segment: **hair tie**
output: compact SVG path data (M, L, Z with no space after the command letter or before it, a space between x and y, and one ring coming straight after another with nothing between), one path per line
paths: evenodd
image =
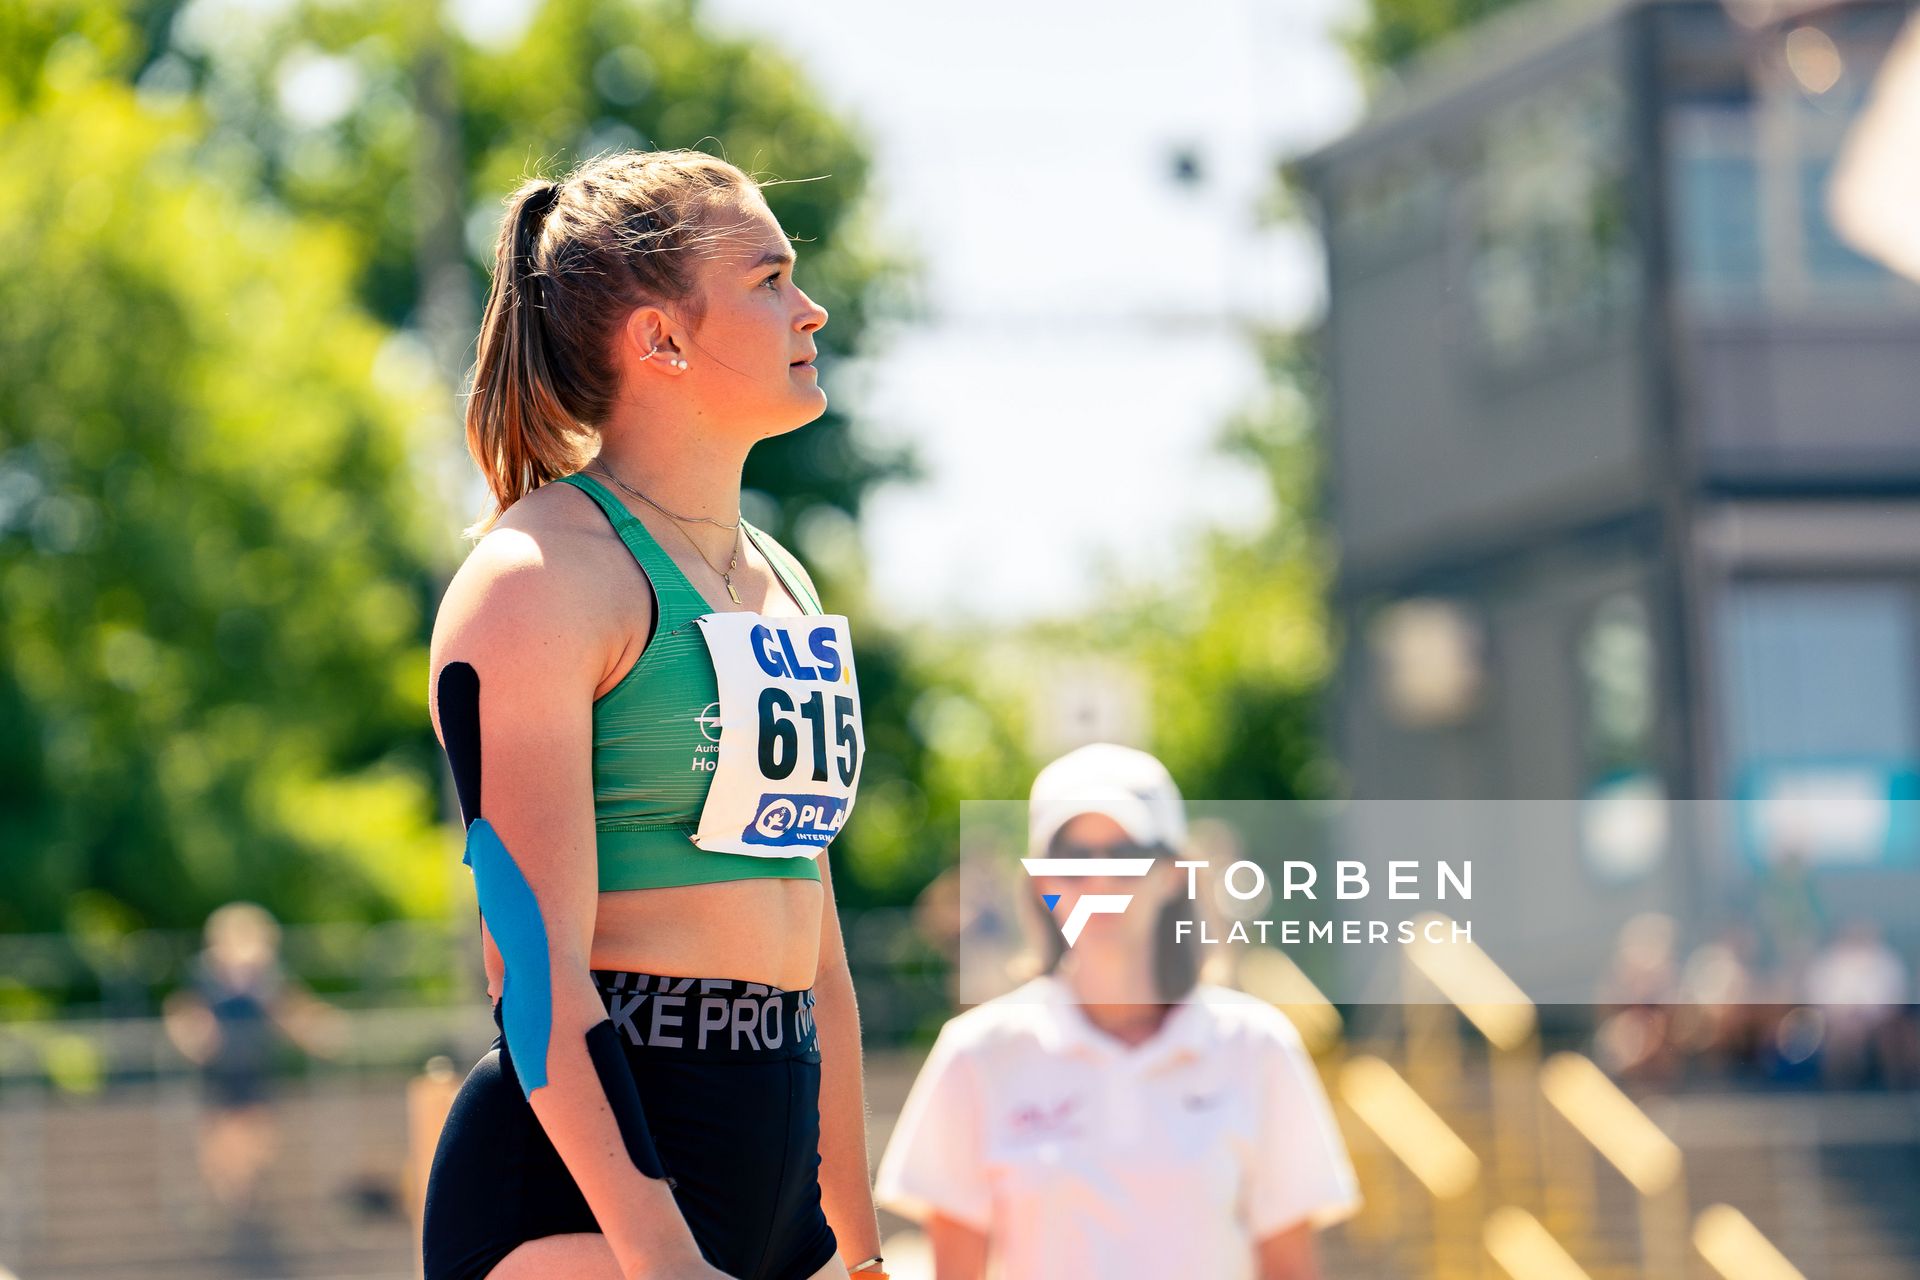
M526 196L520 207L518 217L518 230L522 239L524 255L531 260L540 229L546 216L557 201L560 190L560 183L547 182L545 186L538 188Z
M516 256L520 261L524 282L534 290L539 288L540 273L535 261L539 233L546 216L557 201L561 184L550 182L528 194L519 208L517 229L519 242Z
M545 186L535 191L527 197L523 207L523 214L536 219L543 218L556 201L561 188L561 183L548 181Z

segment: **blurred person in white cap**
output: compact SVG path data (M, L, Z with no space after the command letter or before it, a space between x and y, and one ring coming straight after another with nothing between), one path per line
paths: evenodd
M1192 934L1177 942L1173 924L1192 909L1179 859L1188 834L1182 795L1160 760L1130 747L1093 743L1052 762L1036 777L1030 798L1028 851L1035 919L1045 922L1038 977L947 1022L911 1090L878 1170L876 1200L925 1227L935 1257L935 1280L1206 1277L1210 1280L1309 1280L1320 1275L1312 1232L1359 1207L1354 1175L1311 1058L1286 1015L1250 995L1198 980L1200 949Z

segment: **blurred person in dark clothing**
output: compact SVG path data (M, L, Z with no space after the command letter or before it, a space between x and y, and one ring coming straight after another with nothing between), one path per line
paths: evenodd
M283 1036L307 1052L330 1057L342 1039L339 1013L311 996L281 970L279 958L280 927L265 909L253 903L233 902L214 910L205 924L205 949L194 959L188 985L168 997L164 1009L165 1029L174 1046L199 1068L203 1107L199 1154L203 1179L221 1208L243 1216L251 1207L260 1175L273 1159L275 1143L271 1104L273 1059Z

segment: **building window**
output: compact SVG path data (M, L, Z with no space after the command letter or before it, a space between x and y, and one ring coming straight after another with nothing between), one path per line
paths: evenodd
M1752 61L1735 57L1732 31L1689 33L1690 67L1713 65L1720 74L1676 83L1680 100L1666 112L1678 276L1685 296L1696 309L1744 316L1759 301L1769 310L1911 307L1920 299L1920 291L1849 248L1835 233L1827 214L1827 193L1833 165L1866 99L1868 87L1904 15L1895 8L1875 8L1791 28L1778 49L1761 47ZM1820 55L1794 58L1795 45Z
M1728 791L1739 803L1741 844L1749 859L1764 864L1793 858L1830 865L1871 864L1912 859L1911 805L1920 755L1920 713L1913 670L1919 651L1913 586L1905 581L1737 582L1723 598L1718 639L1722 677L1719 718Z
M1737 131L1745 122L1716 115L1694 117L1686 162L1680 165L1676 235L1687 278L1697 293L1717 297L1753 297L1762 290L1763 260L1759 214L1759 177L1751 148L1715 140L1714 132L1725 133L1729 124Z
M1623 591L1600 602L1590 615L1580 637L1579 655L1589 781L1650 770L1652 763L1654 691L1653 651L1646 608L1637 594Z
M1632 880L1651 872L1664 859L1671 843L1671 823L1665 787L1654 761L1654 654L1647 609L1638 592L1621 591L1598 602L1580 630L1577 657L1584 737L1585 775L1578 811L1580 848L1588 868L1603 881L1618 883Z
M1614 326L1634 292L1635 271L1625 192L1625 106L1616 80L1608 73L1592 71L1570 77L1491 112L1481 129L1476 181L1472 182L1467 276L1474 317L1486 354L1495 366L1521 365L1547 350L1586 347L1597 333Z

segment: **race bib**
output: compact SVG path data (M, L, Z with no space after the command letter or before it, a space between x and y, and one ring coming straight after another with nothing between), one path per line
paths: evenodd
M718 686L719 747L710 788L692 841L703 850L768 857L819 856L849 816L864 755L864 737L847 620L841 614L772 618L751 612L719 612L696 619L711 653Z

